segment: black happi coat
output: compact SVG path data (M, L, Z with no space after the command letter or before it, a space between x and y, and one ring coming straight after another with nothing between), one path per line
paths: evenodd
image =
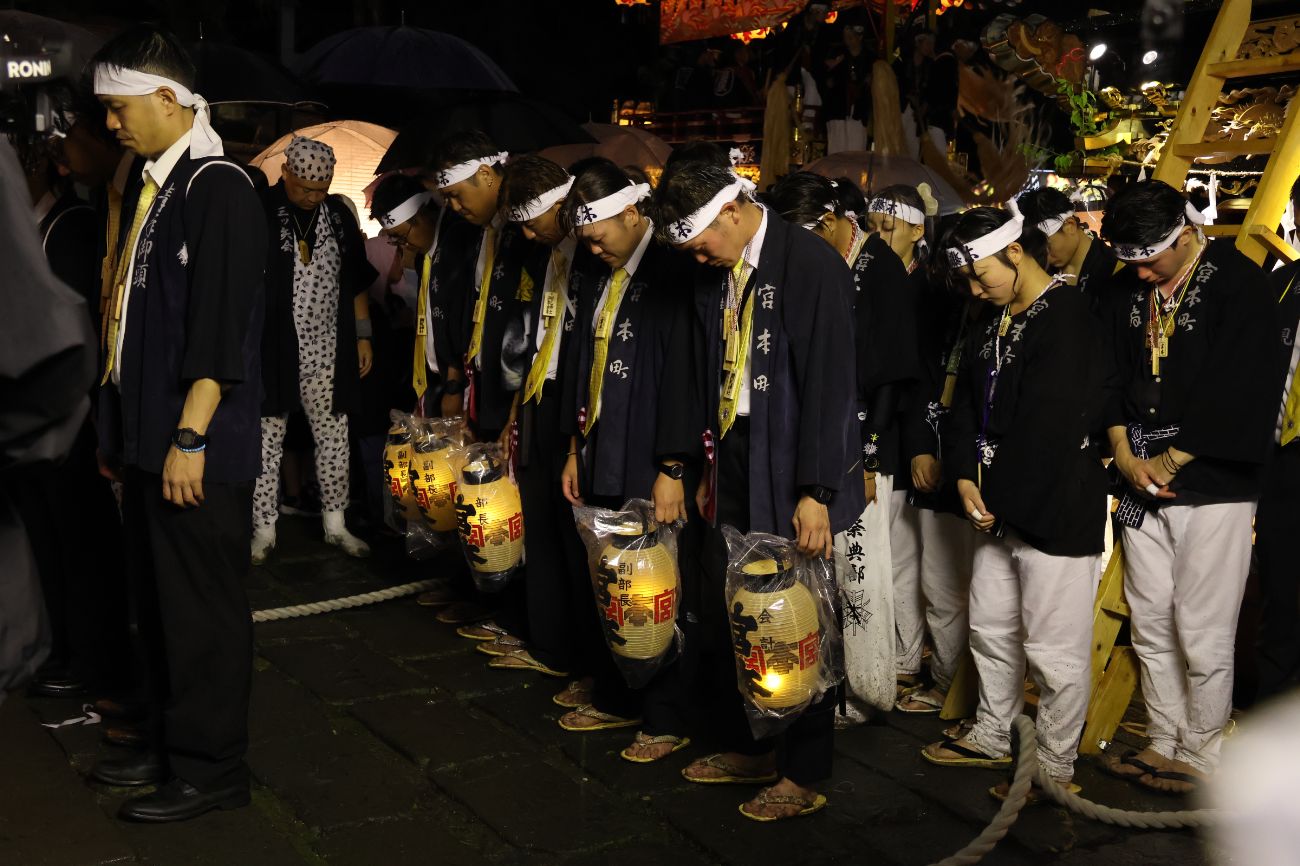
M93 209L70 191L59 197L38 226L44 251L53 274L86 300L87 308L97 333L100 325L99 298L101 289L99 248L102 244L103 227Z
M298 339L294 319L294 271L299 252L293 217L305 224L312 216L289 202L282 181L263 194L268 232L266 275L266 315L262 343L263 416L279 416L300 407ZM342 267L338 277L337 341L334 364L333 413L353 415L360 409L360 381L356 339L354 297L365 292L379 275L366 258L364 238L354 217L339 195L330 195L320 204L318 220L326 220L339 246ZM305 239L311 254L315 254L317 227L313 221Z
M990 408L988 393L1001 310L991 308L971 327L956 392L945 453L946 469L956 479L979 480L978 443L981 429L997 449L990 466L984 466L981 495L992 514L1036 548L1051 555L1078 556L1102 552L1107 478L1090 432L1097 430L1103 399L1103 354L1098 324L1082 294L1067 285L1049 289L1026 310L1012 317L1009 331L1001 340L1003 360Z
M1272 296L1277 299L1279 341L1275 374L1278 384L1277 394L1281 394L1290 363L1297 334L1300 329L1300 259L1270 273L1269 278ZM1284 406L1286 398L1283 394L1279 407Z
M862 417L861 434L864 468L895 477L895 490L910 488L910 472L906 466L900 466L900 418L905 396L918 375L919 365L916 308L913 285L901 260L877 233L868 237L852 266L855 289L854 313L856 324L857 376Z
M223 156L194 160L186 153L180 157L157 196L140 233L121 355L120 386L100 388L100 447L126 465L159 474L192 381L208 377L228 386L208 428L204 481L221 483L249 481L261 474L260 427L261 380L260 351L264 311L264 273L268 235L261 201L244 170ZM123 202L123 226L129 226L136 202Z
M1120 264L1110 247L1098 238L1094 237L1077 275L1077 288L1088 298L1091 309L1099 315L1114 283Z
M1281 386L1275 361L1279 331L1275 298L1270 296L1266 274L1228 241L1211 241L1187 288L1159 375L1153 377L1147 340L1151 287L1139 279L1134 268L1124 268L1115 279L1104 313L1114 375L1107 387L1105 427L1139 424L1147 431L1177 425L1178 436L1152 446L1156 454L1171 445L1198 457L1178 473L1169 488L1176 493L1192 493L1201 501L1242 501L1258 496L1265 462L1270 454Z
M966 334L975 323L971 320L971 300L946 287L932 285L923 268L917 268L910 276L918 326L918 378L905 396L901 426L901 463L896 481L896 490L900 486L897 478L906 477L910 502L914 506L961 515L952 469L942 462L942 444L948 433L950 411L941 405L949 360L964 344ZM936 491L928 493L910 488L911 460L919 455L931 455L941 460L942 483Z
M468 331L461 333L463 321L472 319L472 308L477 287L474 283L474 273L482 231L447 207L442 209L438 217L437 242L432 254L428 303L434 338L434 349L440 371L444 376L448 367L463 368L465 351L470 335ZM416 256L414 267L418 281L423 265L423 256ZM429 387L433 389L435 380L429 378ZM416 339L422 343L425 338L417 334Z
M507 324L517 318L528 290L523 265L536 252L536 245L524 238L518 225L505 222L498 232L480 347L481 367L472 371L466 368L473 362L467 355L472 336L474 306L480 289L475 276L478 251L486 230L474 229L471 244L444 244L444 238L439 240L439 252L452 258L439 263L440 278L437 292L439 300L446 298L447 340L452 365L463 368L473 378L474 388L468 412L474 431L494 435L503 429L508 419L514 392L506 387L502 377L501 352ZM445 271L451 283L443 283L441 277ZM442 348L436 348L441 363ZM440 334L435 330L436 347Z
M573 381L570 353L577 353L575 334L580 334L577 317L580 297L607 276L609 270L580 243L575 246L568 278L568 299L555 349L557 357L557 374L554 382L544 382L542 391L531 401L520 404L518 412L520 446L517 457L521 466L526 466L530 456L530 444L536 436L547 446L562 445L567 456L568 438L576 432L572 408L576 399L576 386ZM525 390L528 373L537 355L537 335L541 328L546 272L553 249L539 244L536 252L524 266L532 282L531 297L525 300L518 312L518 323L509 327L507 342L517 334L523 353L516 359L511 359L520 372L519 391ZM562 459L554 468L557 477L564 464ZM545 411L541 411L539 401L546 402Z
M750 396L750 530L792 537L794 511L806 488L818 486L836 491L828 507L833 532L848 530L865 509L853 320L850 304L853 293L852 278L843 260L826 241L769 213L759 263L747 282L746 293L754 292ZM722 312L726 304L727 270L702 268L696 302L698 325L704 338L702 375L707 428L717 433L723 375Z
M620 499L637 498L649 499L658 473L657 460L671 456L696 464L702 455L703 410L694 372L697 368L691 318L691 296L695 265L688 256L651 241L625 288L610 334L598 421L583 442L579 417L588 405L590 373L595 353L593 322L611 269L602 264L581 282L573 346L563 375L568 404L561 418L566 432L581 437L582 494Z

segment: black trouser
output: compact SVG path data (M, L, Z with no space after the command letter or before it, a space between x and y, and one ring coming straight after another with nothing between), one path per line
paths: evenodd
M67 459L62 464L33 467L12 490L14 503L22 516L40 576L53 641L46 667L84 679L94 692L124 697L132 685L129 600L123 563L121 519L108 481L99 474L95 454L96 440L89 420L83 426Z
M834 709L838 689L831 689L802 713L779 737L754 739L737 682L735 653L726 601L727 546L719 528L729 524L743 533L749 532L749 418L740 417L717 448L717 528L710 528L703 550L700 607L701 651L700 684L711 699L711 711L707 716L713 728L712 734L725 750L756 757L780 749L779 762L783 775L803 787L830 776L833 760Z
M1257 509L1255 548L1263 609L1258 657L1260 699L1271 697L1294 685L1300 673L1300 562L1296 556L1300 546L1300 443L1294 443L1275 449Z
M248 740L248 711L253 649L251 616L242 583L250 567L253 481L230 484L204 482L205 501L198 508L177 508L163 499L161 476L128 468L124 490L124 515L130 568L137 607L138 627L148 669L155 730L173 774L201 790L248 782L248 771L243 762Z
M576 530L572 509L562 491L560 478L568 453L569 437L560 432L561 399L555 380L544 383L540 403L528 403L520 411L520 458L517 473L524 513L526 566L523 582L507 592L505 615L497 621L508 628L517 624L527 638L532 656L550 668L582 676L589 672L592 657L606 654L592 594L585 550Z

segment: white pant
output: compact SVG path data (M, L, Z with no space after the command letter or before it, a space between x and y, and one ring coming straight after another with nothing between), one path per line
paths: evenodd
M1148 732L1152 749L1164 756L1182 761L1203 772L1212 772L1218 764L1222 729L1229 717L1232 699L1236 627L1251 555L1253 517L1255 501L1231 503L1167 505L1146 516L1140 529L1124 527L1122 537L1125 560L1125 592L1131 611L1132 644L1141 662L1141 686L1149 717Z
M980 533L975 540L969 612L971 649L981 686L976 725L966 739L987 754L1000 757L1009 753L1011 726L1022 709L1026 663L1040 693L1037 717L1038 761L1057 779L1070 778L1086 716L1089 692L1096 555L1069 557L1048 555L1034 548L1010 532L1003 539Z
M333 388L332 374L300 380L300 399L316 444L315 453L316 475L320 487L322 512L341 511L346 508L349 497L349 449L347 416L332 414ZM288 415L261 418L262 450L262 473L257 480L254 492L254 528L274 527L278 514L280 483L280 470Z
M901 675L917 675L921 669L924 638L928 626L933 649L929 670L937 688L944 693L948 690L962 654L969 647L968 605L974 537L975 533L967 521L956 516L905 504L905 493L894 493L891 527L891 546L893 562L894 602L897 642L896 672Z
M853 527L834 537L835 549L847 559L850 572L839 576L844 614L843 634L846 676L850 694L884 713L892 709L895 698L893 593L889 529L889 505L892 486L892 476L877 475L877 501L869 504Z

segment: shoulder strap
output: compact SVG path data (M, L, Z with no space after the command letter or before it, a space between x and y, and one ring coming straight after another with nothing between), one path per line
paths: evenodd
M47 227L42 238L42 248L44 250L55 227L63 217L72 212L79 210L92 210L88 204L80 203L65 209L54 216Z
M231 160L223 158L212 158L200 164L191 176L187 184L186 191L186 197L193 183L203 171L213 166L224 165L235 169L252 185L252 181L243 167Z

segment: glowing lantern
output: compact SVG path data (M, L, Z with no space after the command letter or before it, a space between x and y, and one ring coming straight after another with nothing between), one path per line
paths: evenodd
M389 487L389 491L400 517L409 521L418 519L420 515L411 478L412 434L405 425L395 424L389 431L384 453L384 468Z
M614 528L607 545L601 553L594 577L597 607L610 648L616 654L630 659L645 660L657 658L669 649L673 638L680 592L676 558L668 547L661 543L659 529L652 522L647 526L638 521L621 524Z
M497 589L522 558L524 535L521 500L518 488L506 474L502 462L489 454L475 456L462 467L460 481L455 494L457 523L462 545L477 583L484 589Z
M746 564L740 569L744 583L730 599L730 618L742 684L755 704L764 709L781 710L809 703L820 690L822 678L822 630L816 601L807 588L786 571L786 566L775 559L759 559Z
M451 532L457 528L455 506L456 484L455 470L451 463L455 443L446 438L432 438L419 441L414 445L414 456L411 461L411 480L418 509L433 530L440 532Z
M770 26L731 34L731 38L738 40L747 45L752 41L758 39L764 39L774 31Z

